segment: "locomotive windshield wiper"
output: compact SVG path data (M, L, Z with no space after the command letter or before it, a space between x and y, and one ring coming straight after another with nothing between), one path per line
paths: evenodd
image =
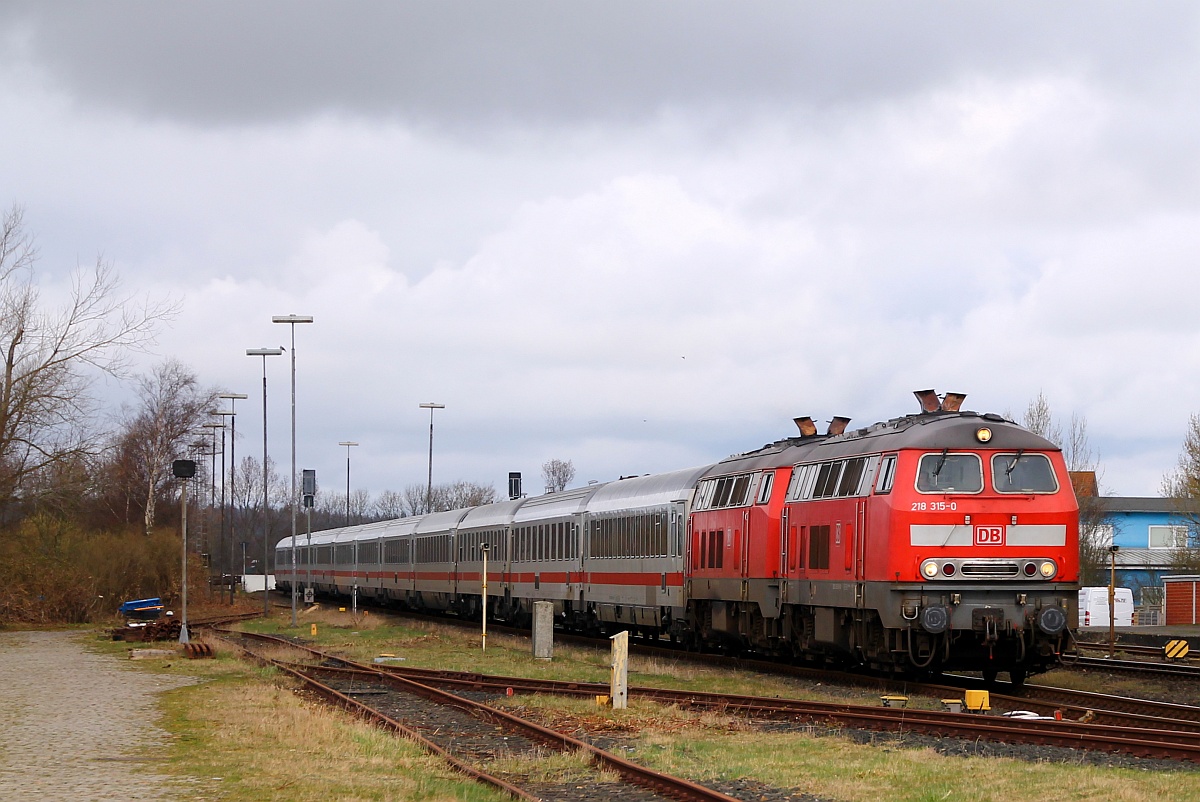
M932 476L937 477L946 462L948 453L948 448L944 448Z
M1024 452L1024 449L1018 449L1015 455L1006 468L1005 471L1006 476L1008 476L1012 473Z

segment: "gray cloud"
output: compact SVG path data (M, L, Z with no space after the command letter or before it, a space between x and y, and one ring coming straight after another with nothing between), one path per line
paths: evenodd
M65 270L102 250L136 289L186 298L182 316L160 346L227 389L254 393L262 378L246 347L278 344L286 334L268 318L293 311L318 317L300 333L300 462L330 481L344 466L339 440L359 440L357 478L377 491L423 478L428 421L416 404L440 400L437 476L489 481L554 457L575 459L582 480L696 464L791 433L791 416L849 414L860 424L910 411L916 387L970 392L972 408L1019 411L1040 388L1060 412L1087 414L1115 490L1151 494L1172 458L1200 385L1200 338L1189 307L1200 240L1196 14L1190 5L1029 4L559 3L8 3L0 7L0 185L22 204L42 247L47 294L61 286ZM272 365L272 452L279 461L287 422L285 360ZM237 431L255 443L257 398ZM1156 414L1133 416L1149 387Z
M1012 75L1050 69L1107 76L1112 82L1137 85L1176 68L1175 60L1193 49L1197 9L1185 3L1132 7L1091 3L980 3L590 2L359 2L44 3L32 0L5 4L0 21L9 31L3 59L11 65L35 65L44 77L80 102L135 114L207 124L286 120L330 112L451 126L477 121L560 122L645 119L672 107L738 106L749 104L828 105L909 93L971 74Z

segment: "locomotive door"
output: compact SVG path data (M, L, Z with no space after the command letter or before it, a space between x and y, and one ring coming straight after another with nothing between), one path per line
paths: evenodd
M749 510L744 510L742 514L742 530L740 540L740 547L739 566L740 576L744 578L749 576L750 534L750 514Z
M780 523L780 559L779 572L781 576L786 577L790 576L789 561L792 545L788 527L789 509L785 506L781 512Z
M867 503L864 499L856 502L855 509L854 544L854 577L856 584L856 604L861 607L864 601L865 563L868 536L867 527Z

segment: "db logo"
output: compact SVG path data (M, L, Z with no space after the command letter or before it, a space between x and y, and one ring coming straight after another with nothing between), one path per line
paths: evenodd
M974 544L978 546L1000 546L1004 545L1004 526L976 526L974 530Z

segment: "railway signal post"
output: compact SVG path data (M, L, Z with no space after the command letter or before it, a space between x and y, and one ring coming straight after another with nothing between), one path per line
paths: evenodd
M184 480L181 486L181 528L182 550L182 577L181 614L182 622L178 643L185 644L189 642L189 636L187 622L187 480L195 476L196 464L193 460L174 460L172 467L173 476Z

